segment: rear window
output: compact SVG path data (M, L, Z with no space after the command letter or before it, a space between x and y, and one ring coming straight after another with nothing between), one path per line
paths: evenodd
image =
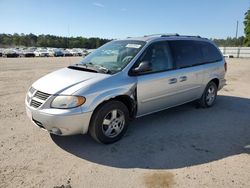
M201 51L203 58L203 63L207 63L214 62L222 60L222 57L220 53L216 47L210 43L201 41L197 41L195 42L198 47Z
M201 52L198 47L194 42L195 41L187 40L179 40L175 41L169 41L169 45L171 49L172 53L176 66L176 68L181 68L193 66L202 63L202 56Z

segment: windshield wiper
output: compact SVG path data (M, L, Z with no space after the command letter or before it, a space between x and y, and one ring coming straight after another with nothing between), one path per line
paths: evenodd
M99 73L100 72L107 74L109 74L112 72L107 68L105 67L100 65L94 64L91 62L83 64L81 63L75 64L68 67L69 68L79 70L85 70L87 71Z
M107 74L111 73L111 71L107 68L103 66L95 64L94 64L91 62L84 64L86 67L89 67L90 64L91 67L95 67Z
M87 68L88 66L86 64L76 63L78 64L73 64L74 66L78 66Z
M83 64L76 64L68 66L68 68L77 70L81 70L86 71L98 73L98 72L95 68L89 67Z

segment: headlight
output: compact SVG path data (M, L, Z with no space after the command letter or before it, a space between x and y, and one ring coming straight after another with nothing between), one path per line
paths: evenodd
M53 108L64 109L73 108L77 107L85 103L86 99L84 97L80 96L58 96L52 101L51 106Z

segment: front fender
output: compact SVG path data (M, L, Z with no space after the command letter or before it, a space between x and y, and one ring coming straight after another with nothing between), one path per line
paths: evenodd
M131 86L133 87L127 88L117 88L107 91L104 92L94 98L88 107L90 111L94 111L96 108L98 106L105 101L107 101L113 98L120 96L125 96L123 95L130 96L132 100L133 99L132 97L135 91L136 85Z
M136 84L135 84L124 87L120 87L107 90L103 90L103 92L98 92L94 94L89 95L87 98L87 103L82 106L82 110L83 112L87 112L94 111L98 105L99 106L102 103L116 97L121 96L125 96L123 95L129 96L134 100L133 98L136 86Z

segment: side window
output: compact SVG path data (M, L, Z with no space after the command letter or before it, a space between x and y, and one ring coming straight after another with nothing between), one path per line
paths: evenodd
M141 62L145 61L149 62L152 69L150 72L157 72L164 71L168 70L173 69L173 62L170 55L169 48L167 42L157 42L159 43L155 43L149 46L139 59L139 62L136 64L138 64Z
M172 51L174 62L175 60L176 68L182 68L191 66L196 65L202 63L202 58L200 50L197 47L194 42L195 41L187 40L178 40L174 41L169 41L169 44Z
M207 63L219 61L223 58L222 57L218 50L215 46L207 42L199 41L197 41L198 46L201 51L203 59L203 63Z

